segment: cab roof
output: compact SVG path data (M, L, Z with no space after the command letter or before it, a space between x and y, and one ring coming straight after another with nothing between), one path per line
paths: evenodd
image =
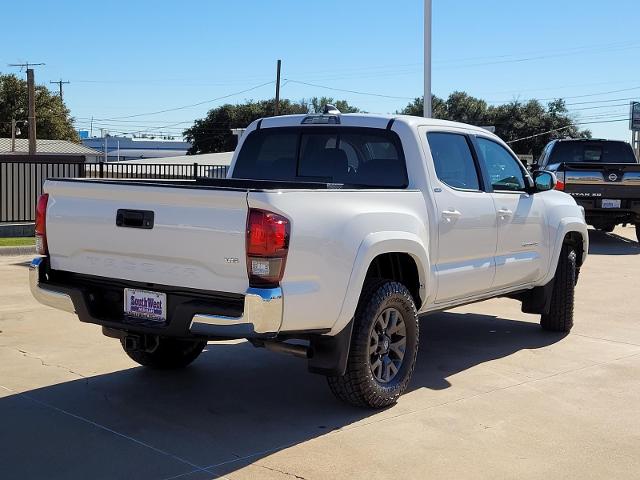
M411 128L416 128L421 126L442 127L446 127L476 131L485 134L494 135L484 128L458 122L413 116L405 115L348 113L350 114L331 115L314 114L304 115L289 115L274 117L263 118L252 123L248 129L252 129L259 124L261 128L290 127L303 125L312 128L316 126L327 126L327 123L315 124L307 123L303 124L304 120L310 117L338 117L340 121L339 125L343 126L377 128L387 128L391 121L396 122L403 123ZM334 123L329 123L329 125L337 125Z

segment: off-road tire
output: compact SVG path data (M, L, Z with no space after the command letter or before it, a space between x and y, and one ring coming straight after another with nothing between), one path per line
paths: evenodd
M330 389L340 399L355 406L374 408L382 408L393 404L404 393L410 381L415 366L419 340L419 328L417 310L413 297L405 286L397 282L380 279L366 280L355 314L353 330L346 372L341 376L327 376ZM395 376L387 383L381 383L375 377L372 370L369 349L370 335L379 316L388 308L395 308L402 316L406 332L406 343L402 362Z
M574 300L575 287L577 279L577 270L576 266L577 256L576 251L572 246L565 244L562 248L555 275L550 308L549 313L542 315L540 324L543 329L556 332L569 332L573 326Z
M128 350L124 348L124 341L121 340L122 345L125 352L132 360L143 366L155 369L176 369L185 367L194 361L200 354L206 345L206 341L193 341L159 337L157 347L151 351L139 350Z

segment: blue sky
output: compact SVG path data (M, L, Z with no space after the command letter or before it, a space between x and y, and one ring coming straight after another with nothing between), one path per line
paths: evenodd
M80 128L87 128L93 115L94 133L101 127L123 132L164 127L164 131L177 133L218 104L273 97L273 84L198 106L155 114L148 113L207 101L273 81L276 59L283 59L283 97L295 99L326 95L344 99L366 111L385 113L400 109L412 98L422 94L422 0L339 0L154 1L30 1L28 9L20 2L4 2L0 44L0 71L20 73L7 63L46 62L35 70L39 84L62 79L72 82L65 86L65 99ZM492 102L514 99L566 97L579 122L603 122L627 117L629 98L640 99L640 41L632 13L637 11L637 0L563 0L526 2L511 0L433 0L433 92L441 97L459 89ZM586 124L596 136L629 140L628 121ZM336 91L295 82L389 96L393 98Z

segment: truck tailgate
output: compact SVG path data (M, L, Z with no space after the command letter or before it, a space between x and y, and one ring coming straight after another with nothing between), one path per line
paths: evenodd
M640 205L640 164L630 163L586 163L568 163L560 164L558 171L560 179L564 181L564 191L572 196L587 210L599 209L608 206L614 210L637 209Z
M245 259L245 236L247 213L247 191L242 189L184 188L162 185L143 185L85 181L47 181L44 188L49 195L47 214L47 235L52 269L153 284L244 294L248 286ZM153 211L153 228L139 228L116 225L116 217L119 209L138 211Z

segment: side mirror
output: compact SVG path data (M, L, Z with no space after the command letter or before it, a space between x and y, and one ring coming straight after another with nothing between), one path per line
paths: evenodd
M533 176L535 187L535 192L542 192L552 190L554 189L557 183L557 179L554 173L547 171L539 170L534 172Z

